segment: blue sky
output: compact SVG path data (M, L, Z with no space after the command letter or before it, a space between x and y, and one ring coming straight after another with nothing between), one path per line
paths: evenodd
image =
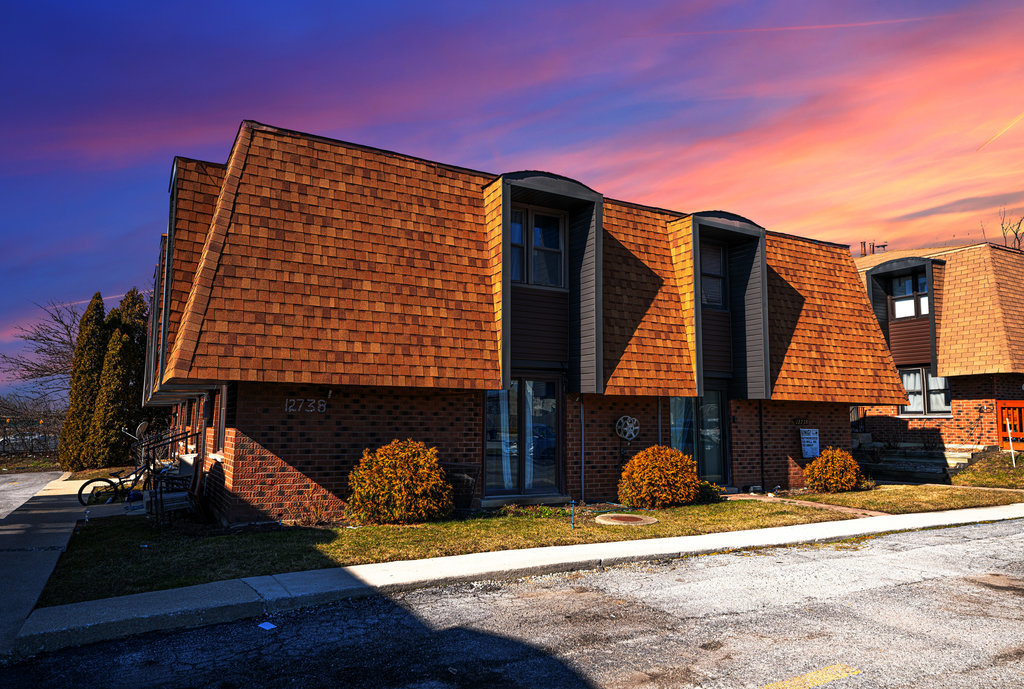
M540 168L575 178L611 197L687 211L720 208L740 213L772 229L853 244L863 240L910 246L981 238L980 224L997 233L999 208L1024 209L1024 43L1024 8L1014 2L748 2L523 2L492 9L488 3L54 3L21 3L8 7L0 36L5 94L0 130L0 352L18 348L13 333L39 313L34 303L86 301L97 289L107 296L150 286L160 234L166 229L168 179L174 154L223 162L241 119L252 119L492 172Z

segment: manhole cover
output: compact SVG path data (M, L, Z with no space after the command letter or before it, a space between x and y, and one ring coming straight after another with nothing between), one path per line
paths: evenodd
M651 517L627 514L603 514L595 518L598 523L616 525L631 525L635 526L653 524L657 522L657 519Z

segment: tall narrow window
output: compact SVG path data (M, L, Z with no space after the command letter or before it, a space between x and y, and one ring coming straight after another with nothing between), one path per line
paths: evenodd
M513 208L510 215L509 239L510 251L507 261L507 265L512 281L551 287L564 287L565 243L565 217L557 214L528 208Z
M559 407L560 381L533 377L518 377L512 379L509 390L487 391L485 399L485 490L487 495L536 493L549 494L557 491L560 455Z
M533 284L562 287L562 223L560 217L534 213L533 254Z
M680 451L692 457L696 457L694 441L695 435L695 420L694 415L695 399L686 397L670 397L670 419L671 447Z
M701 305L717 308L725 308L724 259L723 247L719 244L701 243L700 248L701 288Z
M511 247L509 259L509 268L512 282L523 282L525 270L524 230L525 220L525 211L518 209L512 209L510 223L510 241Z

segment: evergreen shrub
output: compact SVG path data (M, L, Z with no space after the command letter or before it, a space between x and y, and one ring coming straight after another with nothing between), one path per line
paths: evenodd
M804 468L806 487L815 492L822 492L833 493L853 490L865 482L860 470L859 466L850 453L840 448L826 447L821 454Z
M110 338L101 376L100 389L95 402L93 416L82 462L85 468L96 468L110 466L122 466L133 462L130 454L131 438L121 431L122 427L134 429L131 425L138 415L139 399L135 397L134 373L127 360L131 355L132 343L128 335L116 329Z
M625 465L618 487L618 499L624 506L635 508L653 509L694 503L700 490L696 464L692 457L672 448L661 446L652 446L637 453Z
M104 307L101 295L98 291L90 302L80 322L72 365L69 411L61 431L58 449L60 467L65 471L76 471L86 467L88 438L93 418L95 401L99 390L101 374L108 345L108 333L104 320Z
M347 506L348 515L360 522L405 524L440 519L450 515L453 509L453 489L439 464L436 448L429 448L423 443L409 439L404 441L396 440L376 450L365 449L359 465L349 474L350 495Z
M698 492L694 502L696 504L710 504L724 501L723 492L721 487L714 483L702 480L698 486Z

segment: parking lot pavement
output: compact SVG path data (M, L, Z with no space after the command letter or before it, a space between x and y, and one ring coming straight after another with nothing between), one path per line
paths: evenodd
M249 620L172 633L158 633L57 652L4 669L14 686L211 687L478 687L714 687L942 688L1016 687L1024 673L1024 519L893 534L844 542L757 549L519 579L457 584L355 600Z
M0 519L4 518L16 509L49 483L61 477L62 472L33 472L19 473L3 472L0 476Z

